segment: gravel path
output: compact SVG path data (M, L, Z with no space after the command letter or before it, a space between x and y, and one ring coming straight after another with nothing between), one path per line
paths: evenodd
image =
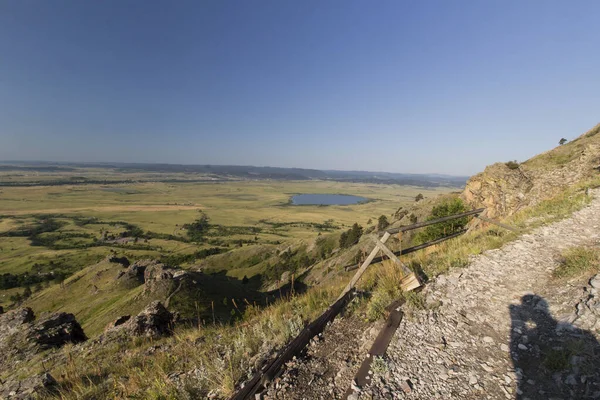
M370 385L355 390L350 399L449 399L565 399L600 398L600 346L597 341L600 330L600 296L596 296L596 285L600 290L600 277L588 283L589 277L574 279L568 282L553 280L550 275L557 265L560 252L568 247L600 244L600 191L595 190L592 203L569 218L537 229L498 249L489 251L473 258L469 266L440 276L424 290L429 309L412 312L404 318L391 343L383 363L379 363ZM266 398L299 399L341 398L350 376L354 373L376 331L362 325L351 331L346 323L338 323L339 328L334 324L325 331L322 343L315 343L307 358L295 362L269 390ZM310 357L310 353L320 354L319 345L333 350L338 342L345 352L348 340L340 339L344 332L351 336L356 347L344 358L338 355L339 360ZM328 372L324 375L317 371L324 362ZM306 381L311 374L327 379ZM340 373L345 379L335 379Z
M374 378L374 384L357 394L359 398L464 399L537 399L600 398L600 349L595 336L585 329L597 334L600 327L595 318L600 315L594 290L587 284L588 278L559 282L551 278L552 271L558 264L558 253L569 247L583 245L599 245L600 236L600 193L596 192L592 203L569 218L538 229L501 248L474 257L469 266L438 277L426 290L428 305L441 304L439 308L419 312L403 321L387 351L388 371ZM408 383L412 390L406 394L401 388L402 381Z

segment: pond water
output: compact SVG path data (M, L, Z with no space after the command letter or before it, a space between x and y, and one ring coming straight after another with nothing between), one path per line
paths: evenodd
M300 194L298 195L292 196L291 201L292 205L351 205L356 204L367 201L368 199L363 197L350 195L330 194Z

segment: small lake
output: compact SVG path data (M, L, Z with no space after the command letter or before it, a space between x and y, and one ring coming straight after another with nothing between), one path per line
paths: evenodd
M368 201L368 199L363 197L350 195L330 194L299 194L291 197L291 204L296 205L352 205Z

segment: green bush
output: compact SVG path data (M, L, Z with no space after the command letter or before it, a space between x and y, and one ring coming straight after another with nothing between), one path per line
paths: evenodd
M385 215L381 215L378 220L377 230L380 231L384 230L385 229L389 226L389 223L387 218Z
M363 233L363 228L358 223L354 223L351 229L345 232L343 232L340 238L340 248L346 248L350 247L358 242Z
M427 227L417 235L417 239L422 242L425 242L438 239L452 234L464 229L468 221L468 216L432 225ZM462 213L467 211L467 207L460 198L455 198L453 199L447 200L432 209L432 211L427 220L428 221L456 214Z
M510 161L504 164L509 168L509 169L514 170L519 168L519 164L515 159L514 161Z

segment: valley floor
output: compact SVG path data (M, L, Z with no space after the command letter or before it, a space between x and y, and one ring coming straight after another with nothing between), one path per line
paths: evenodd
M559 264L561 251L576 246L598 246L600 242L600 191L595 190L593 202L567 219L541 227L498 249L487 251L473 258L468 267L453 270L429 283L424 291L427 309L407 312L391 343L383 360L378 360L370 386L355 389L350 399L404 398L413 399L563 399L600 398L600 296L588 281L592 274L569 279L557 279L551 274ZM340 398L351 383L351 378L369 348L364 346L373 336L372 327L358 324L353 330L344 321L335 321L324 333L321 341L312 345L306 358L296 361L268 390L265 398L313 399ZM334 349L341 340L341 352L349 348L342 343L352 342L352 350L342 355L329 353L321 349ZM596 287L600 286L599 278L591 283Z

